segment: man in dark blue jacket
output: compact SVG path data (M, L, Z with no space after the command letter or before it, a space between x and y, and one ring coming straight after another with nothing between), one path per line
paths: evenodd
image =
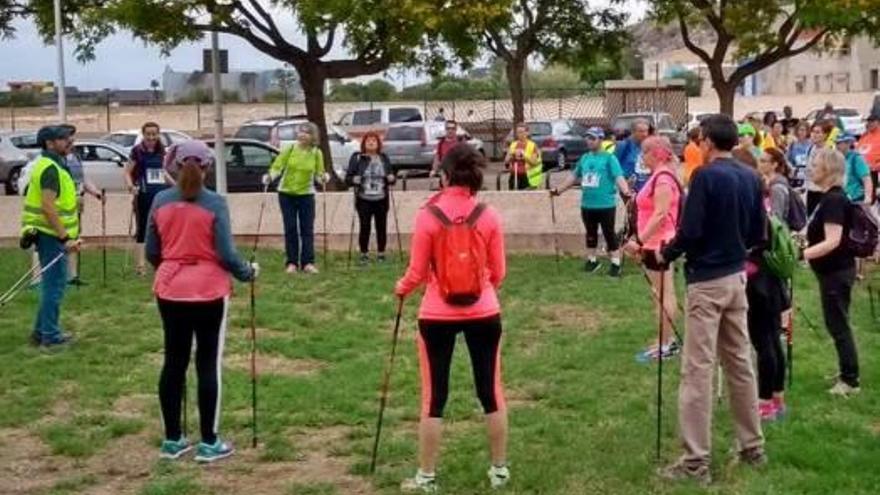
M765 464L764 441L759 418L756 380L751 361L751 350L747 326L746 261L748 251L764 242L767 218L763 204L761 180L753 170L733 159L731 152L738 140L737 126L728 116L715 115L701 122L702 151L708 163L694 174L676 237L658 255L658 262L668 262L684 255L687 287L687 329L682 360L682 374L679 393L679 423L685 452L679 461L660 471L660 475L669 479L693 478L704 484L711 482L710 469L712 401L712 380L717 354L724 369L729 388L731 408L742 462L752 465Z

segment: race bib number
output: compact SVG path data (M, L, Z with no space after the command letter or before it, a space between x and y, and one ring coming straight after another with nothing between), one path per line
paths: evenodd
M650 175L650 170L646 166L641 155L640 154L635 166L635 172L640 175Z
M581 188L595 188L599 187L600 178L598 174L594 172L588 172L583 175L581 183Z
M165 185L165 180L162 169L155 168L151 168L146 170L146 176L147 184L152 185Z

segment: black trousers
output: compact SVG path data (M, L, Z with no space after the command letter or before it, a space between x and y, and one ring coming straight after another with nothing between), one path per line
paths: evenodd
M854 386L859 386L859 371L858 356L853 334L849 321L849 311L852 290L855 280L855 267L828 273L817 273L824 319L827 328L834 342L838 356L840 379L849 385Z
M196 342L196 367L198 379L198 401L201 437L203 442L212 444L216 441L220 414L221 359L225 337L227 302L223 299L207 302L178 302L159 299L158 304L164 328L165 356L159 382L159 395L165 431L166 439L175 440L181 438L181 406L194 335Z
M806 200L807 214L812 216L812 214L818 206L822 199L824 195L824 193L820 191L812 191L808 190L806 194Z
M157 193L139 192L136 197L135 208L135 218L136 222L135 237L136 243L141 244L145 243L145 238L149 215L153 201Z
M454 321L419 320L419 333L418 338L422 387L422 417L441 418L448 398L450 366L458 333L464 333L471 360L476 393L486 415L505 409L501 383L500 368L500 345L502 330L500 314L486 319Z
M358 214L360 227L359 232L359 245L361 253L368 253L372 224L375 220L377 247L378 253L384 253L386 249L387 239L387 221L389 210L389 197L387 194L384 199L373 201L364 199L360 197L356 197L356 209Z
M517 174L510 172L508 179L508 190L525 190L529 189L528 176L525 174Z
M746 292L749 305L748 312L748 328L751 342L757 354L758 366L758 385L759 399L770 400L775 392L784 392L786 368L784 351L780 337L782 328L781 316L785 303L785 285L778 278L764 272L760 272L748 280Z
M598 231L601 226L603 236L605 240L607 251L612 252L618 250L619 244L615 229L616 207L604 209L581 209L581 215L586 231L586 245L587 249L595 249L598 245Z

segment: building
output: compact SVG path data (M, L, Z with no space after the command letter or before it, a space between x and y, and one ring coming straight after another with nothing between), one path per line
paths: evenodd
M274 70L266 71L232 71L221 74L221 88L225 94L235 93L241 102L262 102L269 93L280 93L284 91L279 82L279 71ZM166 66L162 79L162 84L165 103L176 103L195 100L200 95L210 95L213 87L213 81L211 73L203 71L183 72L174 71L170 66ZM297 77L294 72L294 78L288 89L288 97L290 101L304 101L304 96Z
M880 89L880 50L866 36L839 43L836 47L822 50L810 50L799 55L782 60L746 79L738 91L744 96L825 93L863 92ZM676 77L682 71L694 72L703 79L703 94L711 92L712 88L708 70L704 62L686 48L677 48L650 56L644 60L644 79ZM731 57L724 65L724 73L731 73L742 61L734 61ZM711 46L703 47L711 53Z

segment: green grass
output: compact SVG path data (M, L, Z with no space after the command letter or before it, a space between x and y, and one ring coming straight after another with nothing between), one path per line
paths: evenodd
M63 353L47 355L27 345L38 297L31 290L0 311L0 430L25 429L38 439L53 457L75 467L52 474L45 493L74 493L106 482L104 472L87 467L125 441L145 463L146 475L125 477L128 488L143 494L231 493L234 478L278 488L265 493L322 494L347 493L342 478L369 485L380 493L395 493L400 479L414 472L419 398L418 362L413 342L418 301L408 301L376 477L367 475L379 384L387 356L395 307L390 288L401 269L395 264L347 272L344 257L333 258L331 267L315 278L289 278L281 273L282 255L268 250L259 254L265 274L257 286L260 356L282 364L312 363L311 372L264 374L259 377L260 450L250 452L250 381L245 358L250 350L246 285L237 285L228 332L224 378L222 430L241 450L236 458L205 470L188 461L171 465L154 460L162 431L155 392L162 352L161 327L148 280L121 277L122 252L110 252L108 287L101 287L100 252L88 252L82 264L87 287L67 291L62 318L65 329L75 335L78 343ZM579 260L565 258L558 272L552 257L518 256L510 258L510 273L502 293L504 312L504 376L511 403L510 461L514 475L510 493L533 494L620 493L703 493L694 485L661 483L652 475L658 464L654 457L656 368L636 363L634 357L656 328L643 276L630 265L622 281L581 273ZM727 407L715 407L713 493L876 494L880 476L874 465L880 457L880 397L877 393L880 333L870 314L866 289L859 285L854 296L853 316L863 372L864 393L850 400L835 400L827 396L823 376L835 370L833 345L821 326L816 333L797 319L794 386L787 397L792 411L785 421L765 427L771 465L759 471L729 465L733 439ZM487 453L481 413L473 392L466 352L461 345L455 358L439 478L445 493L466 494L486 492ZM663 463L678 456L676 405L678 360L664 370ZM814 323L822 322L813 277L805 271L797 279L798 303ZM0 288L12 284L29 259L20 251L4 250L0 252ZM118 412L118 400L146 396L141 411ZM302 478L317 462L325 471ZM190 428L193 432L196 413L191 399Z

